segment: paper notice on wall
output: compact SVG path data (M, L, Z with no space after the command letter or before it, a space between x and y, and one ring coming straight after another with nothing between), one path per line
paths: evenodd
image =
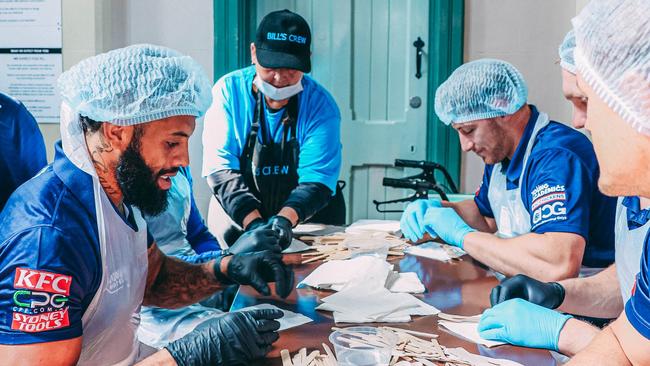
M56 82L63 69L62 55L61 8L61 0L0 0L0 91L8 94L22 102L34 116L39 123L58 123L60 99L56 87Z

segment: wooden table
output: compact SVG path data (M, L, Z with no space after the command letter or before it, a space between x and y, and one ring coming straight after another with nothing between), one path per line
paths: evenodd
M426 292L415 296L446 313L462 315L476 315L489 307L489 291L499 282L476 262L467 256L460 262L446 263L420 257L408 255L393 261L400 272L416 272L426 288ZM275 296L264 297L248 286L242 286L235 298L231 309L234 310L260 303L271 303L281 308L304 314L314 320L314 322L281 332L280 337L265 360L256 365L282 365L279 354L281 349L287 349L293 354L304 346L309 350L322 349L321 343L326 342L329 346L328 337L334 324L332 313L313 309L320 303L318 299L331 295L332 291L321 291L308 288L294 290L286 300ZM458 338L437 325L437 316L415 317L411 323L382 324L438 334L440 344L449 347L462 347L470 352L497 358L511 359L525 365L543 366L557 365L549 351L504 345L489 349ZM296 284L323 262L317 262L304 265L300 264L301 259L299 254L285 255L285 262L294 264ZM352 324L338 324L335 326L349 326Z

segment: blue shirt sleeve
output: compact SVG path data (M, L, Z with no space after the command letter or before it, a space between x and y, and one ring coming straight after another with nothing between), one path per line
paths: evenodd
M562 149L547 149L534 156L530 157L526 168L528 172L520 183L522 187L522 200L530 215L531 225L531 231L540 234L548 232L561 232L574 233L580 235L587 240L589 236L589 228L591 216L591 197L597 183L590 172L580 159L570 151Z
M635 284L632 291L632 295L625 306L625 313L627 318L634 328L647 339L650 339L650 272L649 274L650 253L648 245L649 244L650 230L646 236L640 263L640 271L637 275Z
M299 178L299 183L320 183L326 185L335 195L337 182L341 166L340 123L341 119L339 110L333 98L324 90L318 89L306 97L310 99L301 103L300 113L306 113L307 122L303 125L306 130L299 134L301 135L298 172Z
M492 165L485 165L484 172L481 184L475 194L474 200L481 214L486 217L495 218L491 208L488 197L488 193L490 177L494 166Z
M215 85L212 90L213 101L204 118L204 128L202 136L203 144L203 168L202 173L204 177L221 170L240 170L239 158L246 140L248 129L237 127L245 125L244 121L237 122L234 109L237 103L246 103L241 99L249 97L247 93L238 93L234 84L230 78L222 77Z
M193 182L189 166L188 167L181 168L181 173L188 179L190 190L191 203L189 216L187 224L187 231L186 238L194 251L198 254L220 250L220 248L216 238L210 233L196 205L193 193Z
M0 280L0 344L29 344L72 339L82 335L82 315L96 292L101 274L90 264L95 262L83 257L74 247L77 240L50 226L43 225L20 232L1 245L3 249L0 258L2 265Z
M4 205L7 199L16 188L39 172L47 164L44 140L36 121L23 104L14 100L6 95L0 94L0 141L0 176L0 210Z

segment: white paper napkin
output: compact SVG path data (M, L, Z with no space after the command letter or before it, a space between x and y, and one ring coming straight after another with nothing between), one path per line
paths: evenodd
M408 272L400 273L392 271L388 276L386 283L386 287L392 292L417 293L423 293L425 289L416 272Z
M358 282L363 283L367 286L378 287L383 287L390 272L393 266L384 260L373 256L360 256L347 260L334 260L323 263L297 285L297 289L307 286L324 289L331 289L338 291L342 289L351 282Z
M445 262L451 260L451 259L460 257L466 253L458 248L453 248L452 251L453 255L449 255L451 254L441 246L441 244L433 242L430 242L422 244L416 246L412 246L405 249L404 252L411 255L419 256L441 261Z
M280 324L280 331L288 329L312 322L313 320L305 315L280 308L271 304L265 303L255 305L251 306L237 310L238 311L242 311L260 309L273 309L282 311L284 313L283 317L277 320Z
M477 344L481 344L487 347L492 347L500 345L507 344L504 342L494 341L485 339L480 336L478 331L476 322L452 322L443 320L439 320L438 324L446 328L450 331L460 336Z
M396 220L371 220L366 219L362 220L358 220L346 228L344 232L351 234L363 234L381 232L389 234L397 234L400 230L400 222Z

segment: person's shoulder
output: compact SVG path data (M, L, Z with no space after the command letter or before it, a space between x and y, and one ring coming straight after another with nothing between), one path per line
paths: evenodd
M232 71L220 77L215 84L215 89L228 88L234 88L240 86L248 80L254 76L255 72L254 66L249 66L244 68Z
M84 233L95 234L96 225L86 210L82 209L83 204L88 206L89 202L80 202L54 171L52 165L49 165L38 174L19 187L10 197L0 215L0 225L3 229L0 233L0 243L4 242L17 233L31 230L33 228L50 227L72 237L82 237Z
M23 103L11 96L7 94L0 92L0 125L4 125L6 123L24 123L23 121L26 117L33 118Z
M303 91L302 95L306 97L306 102L312 107L320 109L328 109L338 115L340 114L337 103L329 91L321 84L309 75L304 75L302 80L303 86Z
M571 127L559 122L551 121L548 126L540 130L531 152L531 156L543 157L544 156L563 156L574 157L590 165L595 164L595 154L593 146L589 138L579 131Z
M23 106L21 102L10 95L0 92L0 112L4 110L15 110L22 107Z

